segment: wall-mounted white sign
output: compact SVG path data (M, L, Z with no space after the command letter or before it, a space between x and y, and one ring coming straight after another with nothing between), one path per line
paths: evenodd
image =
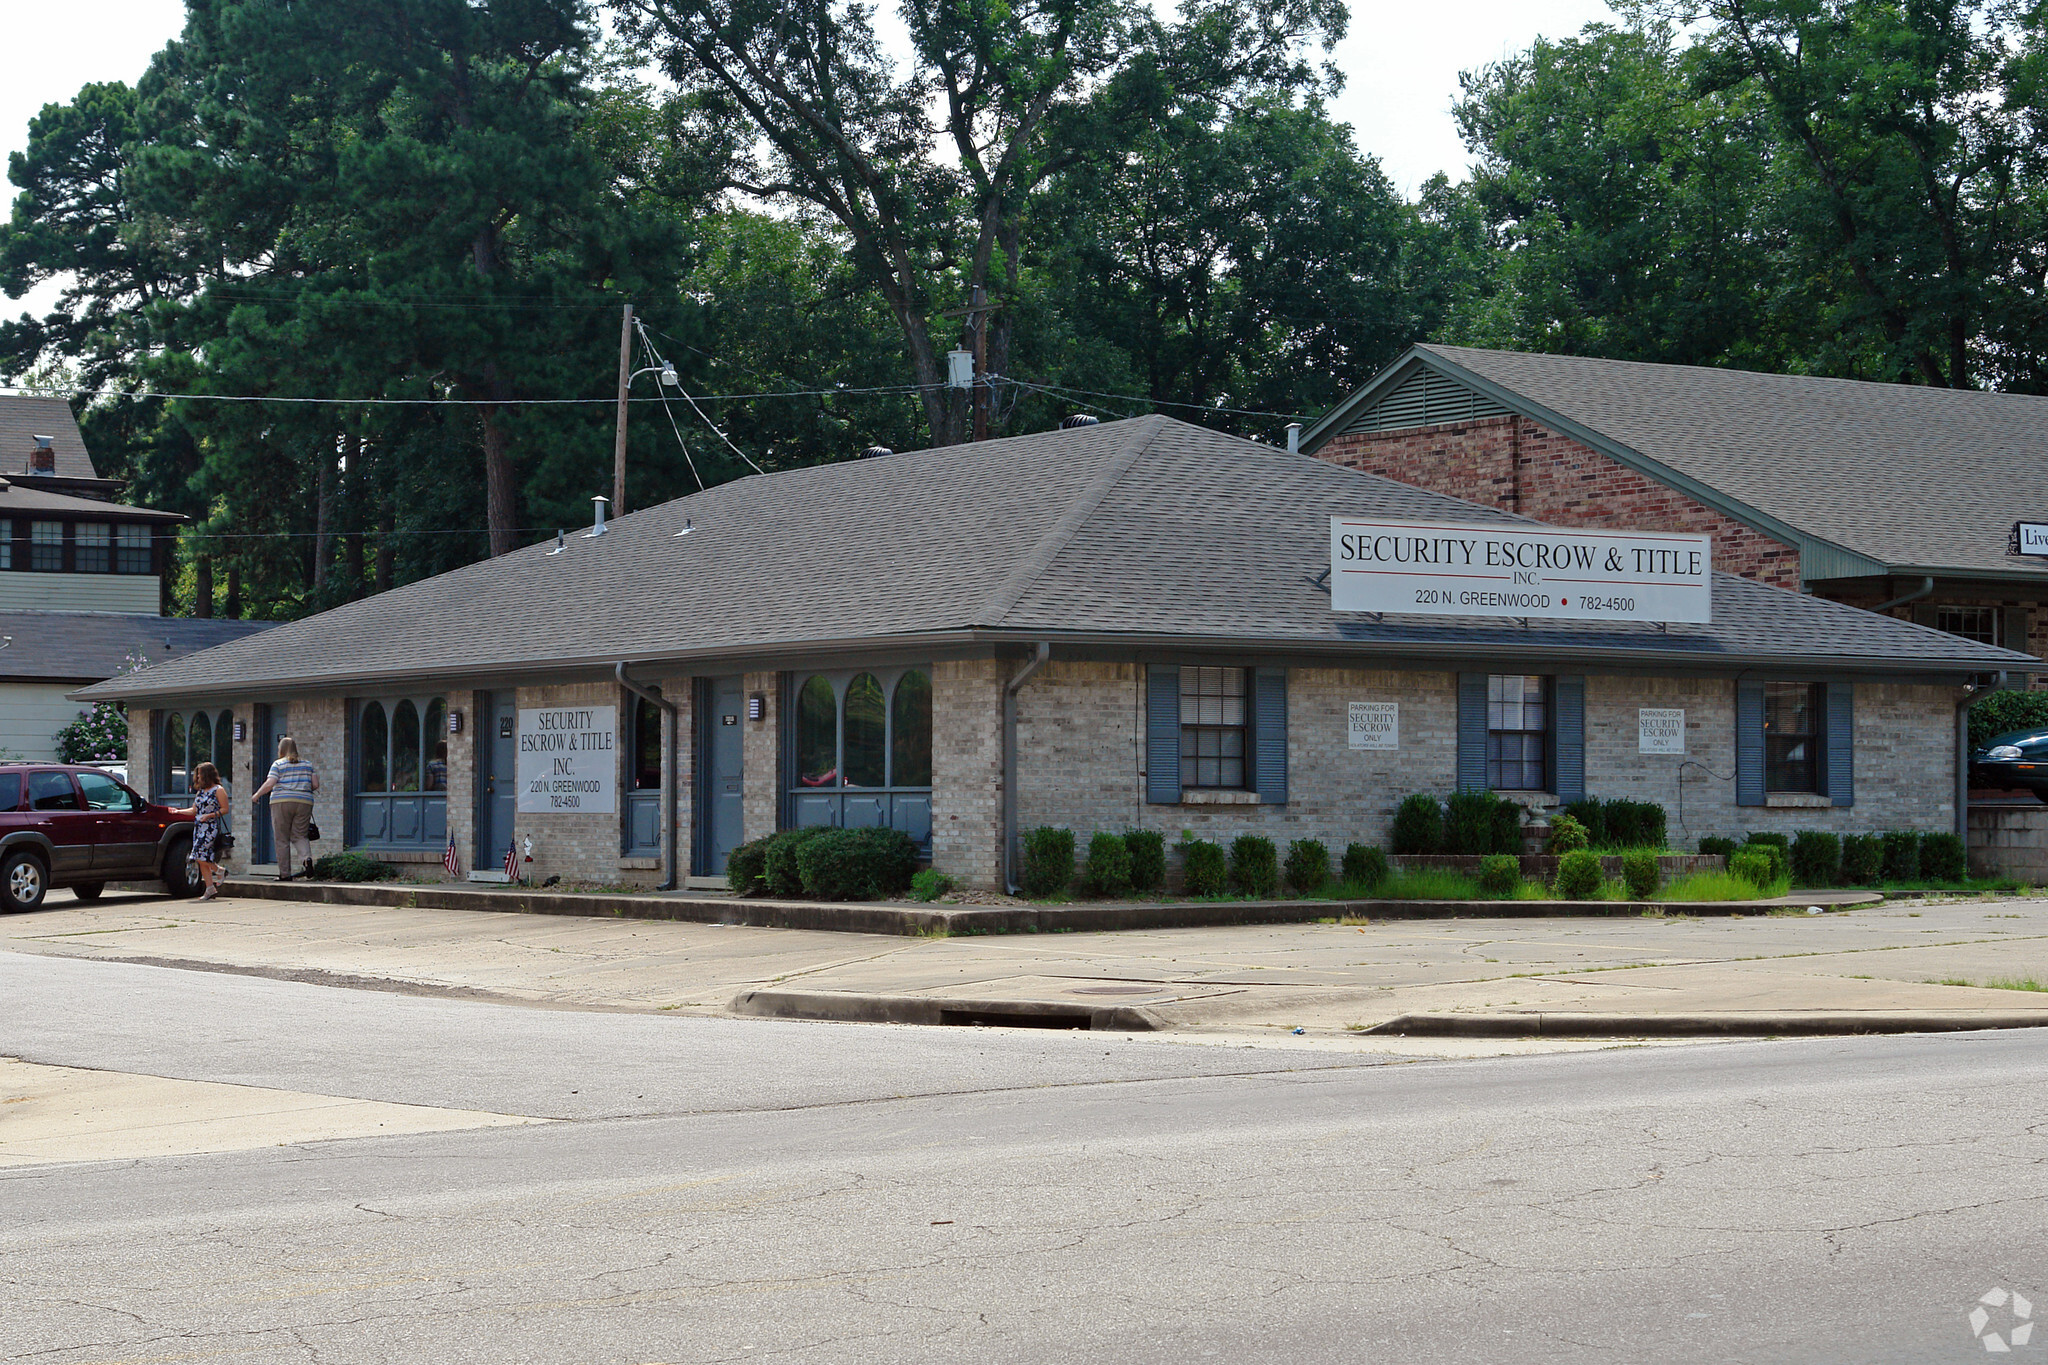
M1711 539L1695 535L1578 531L1508 524L1467 524L1332 517L1330 590L1333 610L1478 617L1700 623L1711 621Z
M1354 750L1399 750L1399 702L1350 702L1349 707L1349 747Z
M2007 553L2013 555L2036 556L2048 556L2048 523L2028 522L2015 522L2009 537Z
M518 713L517 808L520 813L612 813L616 811L617 767L617 707L521 709Z
M1682 755L1686 754L1685 710L1672 708L1639 708L1639 754Z

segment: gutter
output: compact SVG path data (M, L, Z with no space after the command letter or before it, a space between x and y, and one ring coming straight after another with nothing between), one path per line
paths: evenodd
M680 888L676 810L678 793L679 708L664 696L658 687L644 687L627 677L625 661L618 661L614 668L614 677L619 684L631 693L660 707L665 714L666 733L663 814L664 829L663 838L665 875L659 890L676 890Z
M1885 614L1894 608L1916 602L1931 596L1935 589L1935 578L1931 575L1925 575L1919 588L1911 592L1868 609L1877 614Z
M1037 641L1033 659L1006 684L1003 701L1002 738L1002 769L1003 779L1001 872L1002 882L1007 892L1014 895L1018 890L1015 874L1017 827L1017 756L1016 747L1017 697L1022 686L1049 661L1052 647L1050 641Z

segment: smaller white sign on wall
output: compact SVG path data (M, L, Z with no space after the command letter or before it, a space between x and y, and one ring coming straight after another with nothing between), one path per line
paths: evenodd
M1399 702L1350 702L1349 707L1349 747L1354 750L1397 750L1399 746Z
M1639 754L1685 755L1686 751L1685 714L1684 709L1664 708L1639 708Z

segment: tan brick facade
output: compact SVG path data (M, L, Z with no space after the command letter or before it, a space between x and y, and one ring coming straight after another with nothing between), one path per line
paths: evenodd
M743 744L742 826L744 841L751 841L776 832L779 827L781 804L781 777L780 674L769 672L746 674L743 681L744 696L749 699L759 694L765 700L762 720L746 720Z
M977 885L993 885L999 875L1002 787L1001 723L1003 688L1018 667L992 658L938 663L933 671L933 865Z
M1601 453L1518 415L1404 430L1339 435L1317 450L1318 458L1557 525L1627 530L1660 530L1711 535L1715 568L1797 591L1800 585L1800 555L1796 550L1615 461Z

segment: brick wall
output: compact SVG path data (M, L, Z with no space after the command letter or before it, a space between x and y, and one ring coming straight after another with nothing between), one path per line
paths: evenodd
M1018 664L990 658L937 663L933 670L933 866L976 886L993 886L1000 874L1001 810L1001 726L1003 687Z
M1801 582L1798 551L1570 439L1517 415L1392 432L1339 435L1317 451L1318 458L1561 526L1671 531L1712 536L1715 568L1795 590Z
M765 712L762 721L744 721L742 798L743 810L743 841L750 841L775 833L779 829L781 784L779 701L780 697L780 674L771 672L745 674L743 684L744 697L750 698L758 693L765 697Z

